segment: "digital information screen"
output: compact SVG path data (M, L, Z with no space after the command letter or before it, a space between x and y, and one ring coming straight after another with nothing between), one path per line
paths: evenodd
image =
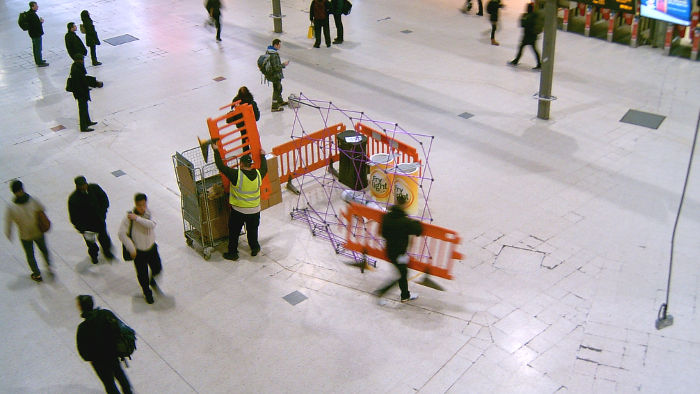
M692 6L692 0L641 0L640 9L641 16L681 25L689 25Z
M582 2L592 5L612 10L620 11L634 14L636 11L636 5L635 0L585 0Z

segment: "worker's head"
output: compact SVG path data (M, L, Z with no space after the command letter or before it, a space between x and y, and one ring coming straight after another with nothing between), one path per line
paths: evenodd
M137 214L142 215L146 212L147 206L147 196L143 193L137 193L134 198L135 204L135 210Z
M24 194L23 185L21 181L16 179L11 182L10 186L12 193L18 196Z
M80 313L84 313L92 311L94 307L93 297L89 295L80 295L76 297L78 309L82 312Z
M75 186L76 184L76 189L85 193L88 191L88 184L85 177L81 175L81 176L76 177L74 180Z
M240 158L240 163L242 168L245 169L251 169L252 167L253 162L251 157L248 153Z

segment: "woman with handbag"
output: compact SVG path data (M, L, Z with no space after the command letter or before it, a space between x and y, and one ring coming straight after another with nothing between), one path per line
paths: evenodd
M103 64L97 60L96 51L96 46L100 44L93 22L87 10L83 10L81 13L81 18L82 22L81 27L81 32L86 35L86 44L90 49L91 58L93 66L98 66Z
M12 180L10 187L15 197L12 203L7 207L5 215L5 234L9 241L12 239L12 222L17 225L21 242L26 256L27 262L32 272L31 279L37 282L42 282L42 277L34 253L34 244L36 244L44 258L49 275L53 276L50 265L49 255L44 236L44 232L48 231L50 224L44 213L44 206L37 200L24 192L22 182L18 180Z

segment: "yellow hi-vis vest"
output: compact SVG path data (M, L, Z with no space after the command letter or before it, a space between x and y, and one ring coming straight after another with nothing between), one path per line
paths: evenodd
M261 177L259 171L255 169L257 176L255 180L250 180L240 168L238 172L238 177L236 185L230 184L230 196L229 201L232 206L243 208L252 208L260 205L260 195Z

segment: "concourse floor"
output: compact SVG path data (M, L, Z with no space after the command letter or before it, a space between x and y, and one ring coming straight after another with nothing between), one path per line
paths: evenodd
M137 348L126 372L136 393L582 393L597 392L692 393L700 386L700 321L697 302L700 282L700 167L693 167L677 232L669 308L674 324L659 331L654 326L659 308L665 301L672 233L698 118L700 71L697 62L664 56L660 48L629 47L558 30L550 121L536 118L539 77L533 55L527 47L517 68L506 65L518 49L523 0L511 0L502 11L496 46L490 45L488 19L460 13L461 0L355 0L351 15L344 17L345 43L316 49L307 37L309 1L282 0L283 34L274 34L269 0L224 0L222 42L216 42L201 1L132 0L90 1L39 1L39 15L44 18L43 56L51 65L41 69L34 66L30 38L16 25L17 13L26 9L26 1L7 0L0 4L2 53L0 60L0 171L2 204L11 204L10 180L20 178L27 192L43 202L54 225L46 237L57 278L33 283L15 230L13 240L0 239L0 393L98 393L104 391L92 368L75 351L75 330L81 320L75 305L76 294L93 294L98 306L110 309L138 332ZM225 261L217 250L208 261L184 242L179 191L170 156L196 146L198 137L207 137L206 118L216 115L243 84L249 87L263 112L258 125L265 150L289 141L296 124L293 110L271 113L272 87L262 83L255 61L276 36L282 40L281 58L287 61L283 95L299 94L398 125L407 131L434 136L429 161L434 179L428 200L435 224L459 232L464 260L454 263L453 280L436 279L445 292L418 285L420 275L410 271L409 289L421 296L411 303L400 304L398 288L388 293L382 307L371 293L394 275L393 266L378 260L376 270L361 272L289 214L298 198L283 188L283 203L261 213L261 253L253 258L242 236L239 262ZM118 252L117 229L136 192L145 192L158 225L155 231L165 270L154 305L145 304L131 262L91 264L83 241L68 220L67 201L77 174L101 185L112 201L106 223ZM86 69L106 85L91 92L90 115L98 124L92 133L79 133L76 101L64 89L71 63L64 46L65 29L87 7L103 43L96 50L103 65ZM666 117L656 129L619 121L631 109ZM304 126L314 131L324 127L322 114L304 119ZM306 298L294 305L282 298L296 291ZM137 39L114 46L106 40L125 35Z

